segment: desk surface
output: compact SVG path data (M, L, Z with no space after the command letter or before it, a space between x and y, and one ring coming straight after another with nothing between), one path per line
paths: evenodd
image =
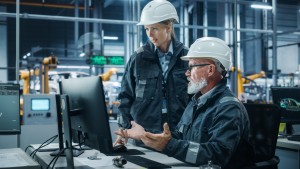
M300 150L300 142L296 141L292 141L288 140L285 138L279 138L277 141L277 147L280 148L286 148L296 150Z
M90 167L97 168L105 169L112 168L119 168L112 164L112 159L115 157L111 156L106 156L98 151L96 150L85 150L85 152L78 157L74 157L74 162L75 166L90 165ZM145 153L145 155L139 155L146 158L165 164L172 166L172 168L180 169L193 168L198 168L200 167L191 166L178 160L174 158L172 158L160 153L140 147L138 147L131 145L127 145L128 150L129 149L137 149ZM47 168L48 165L53 158L50 154L49 156L50 152L38 152L35 157L35 159L43 168ZM65 167L66 165L66 158L64 157L60 157L57 161L55 167ZM128 168L129 169L141 168L141 166L128 162L124 165L124 169ZM86 158L90 156L91 156L97 152L98 153L99 161L97 160L90 160ZM33 149L29 150L32 151Z
M41 166L26 154L22 149L18 148L13 148L9 149L0 149L0 168L6 168L23 169L41 169Z

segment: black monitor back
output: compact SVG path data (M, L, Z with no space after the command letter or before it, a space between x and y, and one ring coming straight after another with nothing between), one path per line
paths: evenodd
M98 150L103 153L108 154L113 152L112 143L111 133L109 123L107 110L106 106L103 86L101 78L97 76L92 77L85 77L73 79L63 79L60 83L61 94L66 94L69 98L69 103L70 110L69 110L71 126L72 130L79 131L85 137L83 144Z
M280 111L279 106L272 104L267 104L247 103L243 103L246 109L249 117L250 123L250 142L254 149L255 155L254 162L256 163L261 162L258 166L262 166L267 165L267 166L272 165L273 161L275 161L275 167L277 163L275 156L276 146L277 142L280 119L281 112Z

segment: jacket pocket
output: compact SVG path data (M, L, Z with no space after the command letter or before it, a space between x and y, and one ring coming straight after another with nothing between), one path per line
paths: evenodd
M146 100L153 99L155 95L157 92L157 88L158 74L149 74L147 75L142 75L138 76L136 88L136 100Z

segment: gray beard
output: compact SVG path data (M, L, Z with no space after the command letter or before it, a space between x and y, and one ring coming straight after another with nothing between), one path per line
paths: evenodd
M199 82L194 82L190 81L191 83L190 87L189 85L188 88L188 94L194 94L198 92L203 88L206 86L207 86L207 80L203 78L201 78Z

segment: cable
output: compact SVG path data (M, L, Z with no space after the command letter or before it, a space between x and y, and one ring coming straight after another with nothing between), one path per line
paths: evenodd
M55 158L55 160L53 162L52 169L54 169L54 167L58 159L63 152L64 154L65 149L66 150L70 148L65 148L63 149L59 152ZM49 167L51 163L52 162L50 162ZM72 156L72 158L73 158L73 157Z
M53 157L53 158L48 165L46 169L48 169L55 160L56 162L56 158L57 160L62 153L63 152L67 149L69 148L63 148L65 149L61 149L57 155ZM54 164L55 164L55 163L54 162Z
M78 137L77 138L79 143L78 144L73 146L74 149L79 150L83 150L82 147L82 146L85 142L85 138L86 138L81 132L77 135ZM81 138L83 138L83 140L81 143ZM76 148L77 145L79 148Z
M44 142L36 149L29 155L33 157L35 156L36 152L39 152L37 151L44 147L48 145L54 141L58 136L59 135L56 135L50 138ZM47 142L50 140L50 141L48 144Z
M29 147L35 148L34 147L30 145L25 148L25 153Z
M50 138L44 142L36 149L32 152L31 152L30 156L34 157L36 153L37 152L39 152L37 151L44 147L48 145L54 141L58 136L59 135L56 135Z

